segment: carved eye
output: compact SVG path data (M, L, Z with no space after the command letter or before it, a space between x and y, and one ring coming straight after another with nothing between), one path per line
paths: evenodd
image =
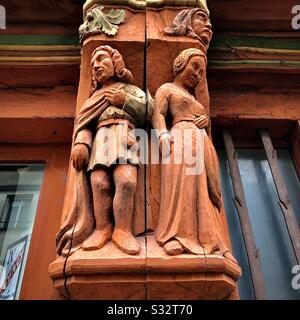
M93 16L91 13L88 13L86 19L88 20L86 21L90 21L89 22L93 20L94 17Z
M203 15L200 13L196 16L198 18L196 19L203 20L205 19Z

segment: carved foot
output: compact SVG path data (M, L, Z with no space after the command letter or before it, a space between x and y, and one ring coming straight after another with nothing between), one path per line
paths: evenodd
M120 229L116 228L115 229L112 236L112 240L120 249L126 253L133 255L138 254L140 250L140 246L139 243L130 232L126 232Z
M229 260L230 260L235 263L238 264L237 260L236 260L232 254L228 251L227 250L224 254L224 257L228 259Z
M109 241L110 241L112 234L112 226L109 226L104 229L100 230L94 230L94 232L84 241L82 245L82 249L88 251L96 250L101 248Z
M169 255L178 255L183 253L184 251L184 249L178 240L172 240L168 242L163 246L164 251Z

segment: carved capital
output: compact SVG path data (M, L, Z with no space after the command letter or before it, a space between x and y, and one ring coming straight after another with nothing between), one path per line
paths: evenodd
M152 8L161 8L166 6L183 7L200 7L208 12L207 1L205 0L86 0L86 4L82 7L85 15L89 9L96 4L101 5L107 4L108 5L112 5L125 6L135 10L145 10L147 7Z

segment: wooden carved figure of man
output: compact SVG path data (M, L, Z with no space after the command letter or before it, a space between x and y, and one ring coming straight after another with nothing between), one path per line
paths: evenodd
M92 85L90 97L81 108L76 118L71 156L72 164L69 176L68 188L64 206L64 213L65 219L57 236L57 253L66 255L79 248L86 250L94 250L102 248L110 239L123 251L129 254L138 254L140 249L139 243L132 234L134 195L136 191L137 181L137 173L139 162L137 151L134 147L136 141L132 130L136 127L140 127L144 125L146 110L146 101L144 92L130 83L134 80L132 74L125 66L124 60L118 51L106 45L96 48L91 56Z

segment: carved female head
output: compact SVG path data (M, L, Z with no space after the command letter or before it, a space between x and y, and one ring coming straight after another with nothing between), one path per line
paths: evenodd
M210 41L212 37L212 32L211 28L212 28L209 18L208 12L203 9L195 8L193 9L186 9L182 11L176 15L171 26L164 29L163 31L165 34L177 36L186 36L195 39L199 40L204 46L206 51Z
M197 85L201 79L206 66L207 60L205 54L201 50L194 48L190 48L181 52L177 57L174 62L173 66L173 70L174 78L180 81L186 89L193 90Z
M92 54L91 60L92 80L91 95L105 83L109 80L114 79L115 81L119 81L129 83L133 82L133 76L131 72L126 67L123 58L118 50L114 49L107 45L96 48Z

